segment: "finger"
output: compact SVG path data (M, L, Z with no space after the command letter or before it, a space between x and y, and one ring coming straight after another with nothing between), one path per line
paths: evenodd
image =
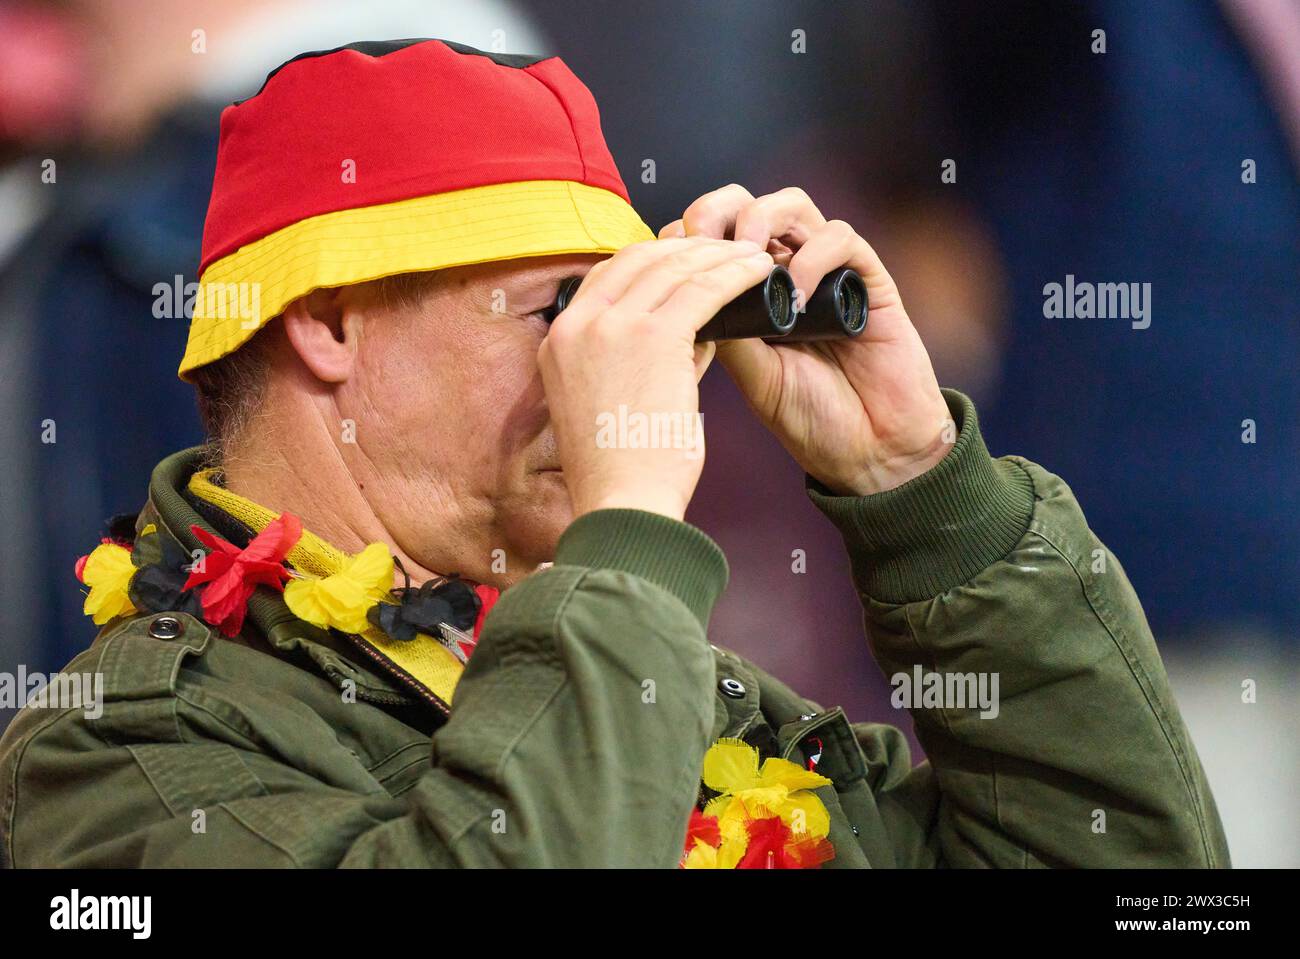
M897 301L897 291L893 281L874 249L843 220L832 220L816 231L794 255L787 265L797 290L803 292L802 302L806 303L818 284L830 272L842 266L851 267L861 275L867 287L871 310L891 305Z
M617 301L619 309L627 311L630 315L653 312L663 305L682 284L692 281L692 277L706 272L728 261L762 253L754 244L694 237L691 246L658 260L633 279L624 293Z
M800 294L799 303L806 304L817 286L829 272L847 264L864 241L842 219L828 222L811 234L807 240L796 252L787 265L796 288Z
M777 240L796 251L814 232L825 224L826 220L805 191L795 187L788 187L756 199L737 211L732 235L738 240L749 240L765 247L772 240Z
M694 361L696 373L696 382L700 382L714 358L717 344L713 341L703 342L694 345Z
M658 233L658 237L662 239L667 238L677 238L686 236L683 220L679 218L665 225Z
M717 238L728 238L738 212L754 199L752 194L742 186L733 183L705 194L694 201L683 214L682 223L686 236L699 235ZM761 241L756 241L760 247L765 246L766 237Z
M771 256L764 251L757 251L745 256L730 259L708 270L693 273L682 282L656 311L654 315L675 319L681 317L688 318L694 331L698 331L724 306L741 293L762 281L771 271L773 264Z
M684 238L670 238L644 241L625 247L609 259L599 262L587 273L565 312L576 310L581 315L603 308L621 297L634 279L659 260L703 242L715 242Z

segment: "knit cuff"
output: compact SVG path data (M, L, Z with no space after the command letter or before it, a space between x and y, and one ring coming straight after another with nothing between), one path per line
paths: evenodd
M1006 556L1026 533L1033 512L1034 494L1031 478L1012 461L991 459L980 433L972 400L955 390L942 391L959 432L953 448L930 470L895 489L860 497L835 495L811 476L805 478L809 497L840 529L849 552L857 586L866 597L885 603L905 603L929 599L966 582L988 566Z
M706 628L714 604L727 584L729 570L723 551L710 537L692 525L647 511L620 508L597 510L583 515L573 522L561 536L556 551L556 563L622 571L647 579L679 598Z

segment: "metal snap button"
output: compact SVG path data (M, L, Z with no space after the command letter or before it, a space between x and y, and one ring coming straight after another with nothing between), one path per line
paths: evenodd
M163 640L175 639L184 632L184 623L174 616L158 616L151 621L148 630L149 635L153 638Z
M746 694L746 689L744 685L738 681L732 678L723 678L719 683L719 688L723 694L731 698L743 698Z
M814 718L819 714L815 713L810 713L804 714L799 717L801 721L807 721Z
M859 836L860 834L859 827L851 824L850 828L854 836Z

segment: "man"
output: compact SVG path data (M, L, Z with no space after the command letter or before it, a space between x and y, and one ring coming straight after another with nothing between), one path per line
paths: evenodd
M1133 591L1059 479L1020 458L990 459L968 399L940 389L891 279L868 244L793 188L756 199L735 185L700 198L655 239L629 206L588 92L559 60L501 56L427 39L358 45L290 60L252 98L226 110L183 377L195 382L213 442L159 464L143 512L78 564L89 614L107 627L66 672L103 677L93 704L48 694L24 710L0 742L4 850L14 865L521 866L771 867L1228 865L1228 852L1211 796ZM808 473L809 496L843 532L880 665L918 678L913 713L930 761L913 770L901 733L813 703L704 637L710 610L728 575L722 552L683 517L703 465L698 444L605 443L599 426L616 410L692 418L698 411L697 380L716 352L693 337L719 308L765 276L784 261L802 291L846 263L866 278L872 310L862 338L805 348L732 341L716 351L758 415ZM585 275L573 304L547 324L559 281ZM963 695L963 676L995 694L977 704Z

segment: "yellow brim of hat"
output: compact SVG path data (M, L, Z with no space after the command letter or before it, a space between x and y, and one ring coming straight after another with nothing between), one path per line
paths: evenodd
M613 253L632 243L653 239L654 234L628 203L612 192L572 181L543 180L496 184L319 215L291 224L212 263L202 275L195 300L186 351L178 372L181 377L234 351L296 299L316 289L356 284L398 274L448 268L498 260L575 253Z

